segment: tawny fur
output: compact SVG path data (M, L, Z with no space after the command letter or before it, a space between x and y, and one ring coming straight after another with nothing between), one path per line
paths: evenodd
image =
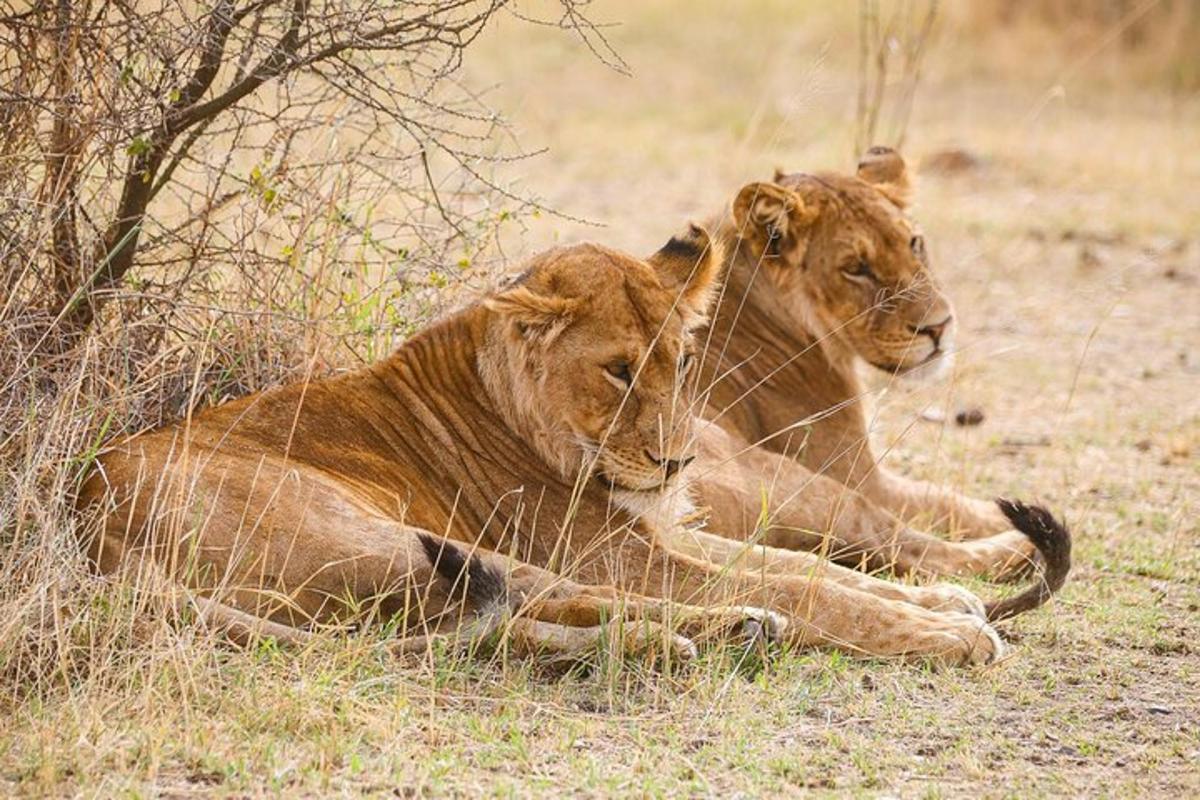
M730 211L711 223L726 247L726 279L711 327L702 334L705 344L699 383L708 393L703 413L722 429L701 437L702 460L694 479L700 504L713 508L712 525L722 531L754 530L764 543L796 549L823 549L838 560L908 573L1010 577L1023 573L1038 552L1032 539L1012 527L996 505L933 484L908 479L889 470L872 450L856 361L900 374L943 369L953 354L954 311L929 267L924 240L904 211L911 184L900 155L880 147L867 155L857 175L777 175L775 183L753 183L739 191ZM951 543L910 527L920 520L971 540ZM800 463L802 469L787 467L787 459Z
M82 506L102 505L105 524L90 549L105 571L153 557L196 591L218 597L235 610L288 625L361 618L364 612L444 629L473 609L470 597L440 577L422 536L440 535L504 576L520 612L553 625L592 627L617 613L656 621L669 615L685 632L730 629L750 618L798 644L838 646L854 653L931 658L950 663L987 663L1002 654L1002 642L980 617L980 601L956 587L902 587L830 564L814 555L751 546L680 526L686 461L691 457L690 401L682 387L693 327L703 322L721 260L703 231L696 230L643 261L592 244L555 250L536 258L517 285L427 328L382 362L344 375L243 398L165 428L121 442L104 454L79 499Z

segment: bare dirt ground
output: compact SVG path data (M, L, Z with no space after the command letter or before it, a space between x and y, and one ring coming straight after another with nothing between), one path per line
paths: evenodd
M111 670L50 704L17 706L0 737L0 792L93 795L636 795L789 795L811 790L912 797L1195 796L1200 792L1200 233L1200 102L1141 87L1090 84L1086 65L1067 76L1053 66L1024 65L1015 78L978 66L960 41L936 51L920 89L904 152L921 174L915 215L925 228L936 270L958 304L963 352L951 383L889 387L879 403L878 437L898 443L890 458L912 474L944 480L978 495L1038 498L1063 515L1075 533L1075 571L1064 593L1048 607L1006 625L1013 655L987 670L938 672L823 653L786 654L765 664L722 651L672 676L616 665L561 675L519 663L473 662L399 668L356 641L331 640L297 653L266 647L246 654L199 640L168 667ZM641 254L651 252L685 221L718 211L747 180L768 178L772 171L853 167L853 27L829 31L786 4L765 4L753 13L713 4L619 4L611 39L633 73L618 75L554 34L492 32L470 55L466 79L495 87L493 101L515 119L524 145L550 151L511 166L507 177L542 194L548 205L603 228L542 214L506 244L513 257L554 241L588 237ZM986 419L971 429L916 420L924 408L981 408ZM919 167L949 147L966 150L976 163L956 172Z

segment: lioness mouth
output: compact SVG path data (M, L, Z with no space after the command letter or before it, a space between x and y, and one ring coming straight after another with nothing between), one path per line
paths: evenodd
M871 366L891 374L902 375L917 369L931 362L945 353L939 346L936 348L922 360L914 364L907 365L896 363L885 363L870 361Z
M593 472L593 478L609 489L629 492L642 493L657 493L663 491L664 485L656 485L644 488L636 488L627 486L619 482L614 478L601 470L597 469Z

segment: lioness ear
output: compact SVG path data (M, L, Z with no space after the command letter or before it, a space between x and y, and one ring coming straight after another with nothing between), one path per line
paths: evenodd
M779 261L786 266L801 266L807 244L808 230L817 217L818 211L797 193L775 183L755 182L745 186L739 191L733 206L734 220L741 238L753 244L757 255Z
M536 293L523 286L518 286L485 299L484 306L512 322L520 334L527 338L548 341L558 334L570 321L578 303L576 299L542 295Z
M904 160L893 148L881 146L876 146L869 149L860 159L857 169L857 177L872 185L900 208L905 209L910 204L912 189L912 182Z
M719 242L711 237L707 231L696 225L690 224L685 234L673 237L659 250L647 259L664 286L677 291L684 311L701 319L706 317L716 290L720 271L723 265L723 253Z

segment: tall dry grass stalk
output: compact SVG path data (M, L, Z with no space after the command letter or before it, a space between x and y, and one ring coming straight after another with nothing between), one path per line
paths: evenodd
M938 0L901 0L891 8L881 11L879 0L859 0L858 81L855 123L855 157L874 145L887 144L899 150L903 148L924 61L930 46L939 11ZM890 117L886 133L881 127L885 113Z

